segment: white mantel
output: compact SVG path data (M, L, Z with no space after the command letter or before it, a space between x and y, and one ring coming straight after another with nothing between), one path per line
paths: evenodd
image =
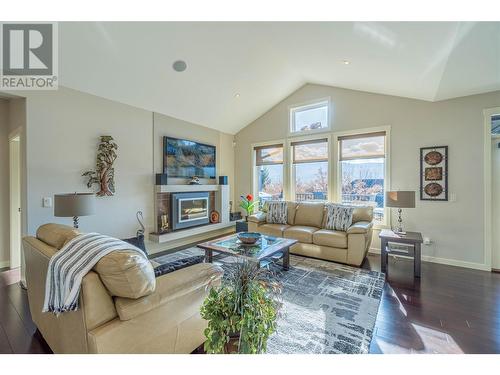
M218 185L213 184L209 185L156 185L156 192L166 193L168 192L172 193L183 192L202 192L217 191L221 189L221 187L227 186L229 189L228 185Z

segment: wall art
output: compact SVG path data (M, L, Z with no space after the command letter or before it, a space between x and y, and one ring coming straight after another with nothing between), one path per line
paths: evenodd
M420 149L420 200L448 201L448 146L436 146L432 147L424 147Z

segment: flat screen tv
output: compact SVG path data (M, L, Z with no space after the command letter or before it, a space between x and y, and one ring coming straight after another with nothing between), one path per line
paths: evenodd
M195 176L199 178L212 179L216 179L216 147L209 145L187 140L180 139L169 137L164 137L164 173L170 178L190 178Z

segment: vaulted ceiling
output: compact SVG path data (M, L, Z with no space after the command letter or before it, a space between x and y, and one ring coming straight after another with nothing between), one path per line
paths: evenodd
M117 101L168 115L233 134L250 123L305 83L313 83L433 101L491 91L500 90L500 23L484 22L345 22L221 23L170 22L74 23L59 23L59 72L61 85ZM171 65L177 60L185 60L188 68L182 73L174 71Z

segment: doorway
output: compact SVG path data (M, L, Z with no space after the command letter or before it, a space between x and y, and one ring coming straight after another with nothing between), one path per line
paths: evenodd
M19 131L16 131L9 136L9 180L10 186L9 190L10 194L10 268L13 269L21 268L21 136Z
M500 107L488 109L484 111L485 125L485 215L485 263L490 265L492 271L500 271L500 172Z

